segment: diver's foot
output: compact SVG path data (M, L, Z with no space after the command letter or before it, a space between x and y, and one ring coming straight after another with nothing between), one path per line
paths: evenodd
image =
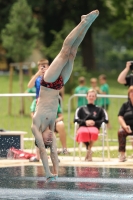
M89 23L91 22L91 23L98 17L99 13L99 11L97 10L95 10L86 15L82 15L81 17L81 21L84 20Z

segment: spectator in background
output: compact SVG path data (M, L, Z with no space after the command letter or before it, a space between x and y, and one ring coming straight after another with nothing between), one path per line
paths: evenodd
M126 161L126 154L125 156L126 148L126 137L129 136L133 135L133 86L130 86L128 90L128 98L127 102L123 103L123 104L120 109L118 115L118 120L119 122L121 127L119 131L118 132L119 151L120 155L119 156L119 162L123 162Z
M26 88L28 89L24 92L27 93L36 93L36 89L34 85L32 88ZM32 96L32 100L33 100L37 97L34 96Z
M64 99L65 91L65 87L63 86L60 91L59 94L61 97L63 101Z
M127 63L126 61L126 66L124 70L120 73L117 80L119 83L129 87L132 85L133 85L133 61L128 61ZM133 141L131 141L131 144L133 148ZM130 70L131 74L127 75ZM133 158L133 155L132 156Z
M97 93L98 95L100 93L100 89L97 84L98 80L97 82L97 78L91 78L90 81L90 88L88 89L94 89ZM99 105L99 100L100 99L96 98L95 103L95 105Z
M60 104L58 106L57 114L55 122L55 133L58 133L59 135L60 140L62 145L62 151L58 151L58 154L69 154L68 149L67 151L66 139L66 135L65 126L63 121L63 117L62 110Z
M30 85L29 88L31 88L35 87L36 89L36 99L38 99L40 90L40 82L42 78L43 74L41 68L41 67L45 66L49 66L49 61L46 59L43 59L39 60L37 64L38 64L38 70L36 74L32 77L32 81L30 81Z
M99 93L101 94L105 94L108 95L109 93L109 85L107 84L107 80L106 75L102 74L99 76L99 82L101 86L100 87ZM108 97L104 98L105 97L101 97L100 99L99 97L99 106L100 106L106 110L108 110L109 109L110 101Z
M87 96L88 104L79 108L76 110L74 122L76 122L79 124L79 128L77 131L76 140L78 143L82 142L85 144L87 152L86 154L85 161L92 161L92 150L91 150L94 143L98 138L98 135L100 127L102 123L103 122L107 122L105 114L104 109L98 106L94 105L94 103L97 97L97 94L95 90L91 89L90 89L87 94Z
M63 103L65 92L65 87L63 86L59 92L59 97L60 95L59 102L59 103L61 106L62 107L61 103ZM61 99L60 100L60 98L61 98Z
M117 80L119 83L129 87L129 86L133 85L133 74L132 73L128 75L127 75L129 71L133 72L133 61L131 62L132 61L128 61L126 64L126 66L124 70L120 73Z
M78 82L79 80L79 86L76 87L74 93L77 94L87 94L89 88L86 86L86 82L85 77L79 77ZM87 104L87 100L86 97L77 97L77 107L79 107Z
M26 93L36 93L36 89L34 85L32 88L27 88L25 92ZM35 98L36 100L36 96L32 96L32 97L27 96L27 97L29 100L34 101Z

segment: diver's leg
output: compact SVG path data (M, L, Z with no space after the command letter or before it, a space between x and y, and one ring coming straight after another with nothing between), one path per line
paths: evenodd
M41 125L39 121L39 119L33 117L33 122L31 128L32 129L32 133L34 134L37 145L39 149L40 155L43 165L45 172L47 178L51 176L53 176L53 175L50 170L49 167L48 162L48 158L47 154L43 140L42 133L40 130ZM47 126L46 127L47 129Z
M50 127L49 127L53 134L53 140L52 144L50 148L50 155L53 165L53 173L57 175L58 177L58 163L59 163L57 151L56 138L55 134L54 133L55 122L53 121L50 125Z
M84 37L88 29L88 26L91 26L88 24L89 25L85 27L84 30L83 30L75 41L72 47L71 48L70 54L69 55L69 59L67 63L64 67L61 73L61 75L63 79L64 84L68 81L71 75L73 69L74 59L75 59L78 48Z
M47 71L45 72L44 77L44 81L49 82L54 82L58 78L61 73L62 70L69 61L69 57L71 52L71 49L75 42L78 44L77 47L77 49L83 39L88 29L91 25L93 22L97 17L99 13L99 11L95 10L97 11L93 11L87 15L83 15L81 18L81 22L74 28L66 38L63 44L62 48L60 52L51 64ZM78 42L76 41L79 36L80 34L80 42Z

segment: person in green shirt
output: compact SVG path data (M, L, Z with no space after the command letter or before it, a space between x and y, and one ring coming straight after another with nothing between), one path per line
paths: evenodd
M97 78L93 77L90 79L90 86L89 90L92 89L96 91L98 95L100 93L100 89L97 84L98 80L97 82ZM96 98L95 102L94 103L95 105L99 105L99 98Z
M28 89L24 92L27 93L36 93L36 88L34 87L30 88L26 88ZM36 97L34 96L32 96L33 101Z
M99 76L99 81L101 86L100 87L100 94L107 94L105 95L109 94L109 85L107 84L107 80L106 75L102 74ZM106 110L108 110L109 109L110 101L108 97L105 98L103 97L99 99L99 105L105 109Z
M86 85L86 82L85 77L79 77L79 86L76 87L74 93L77 94L87 94L87 93L89 89ZM88 103L86 97L77 97L77 107L79 107L87 104Z

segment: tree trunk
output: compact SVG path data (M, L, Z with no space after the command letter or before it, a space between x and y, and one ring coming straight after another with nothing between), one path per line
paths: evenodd
M12 93L13 83L13 70L14 72L13 66L10 65L10 68L9 75L10 73L9 78L9 93ZM8 114L11 115L12 109L12 97L9 97L8 108Z
M92 31L90 28L85 36L84 40L82 42L82 50L83 62L83 66L87 68L87 71L92 70L96 69L95 68L95 61L93 47Z
M24 88L23 81L24 83L23 78L23 72L22 63L19 63L19 79L20 89L20 93L23 93L24 92ZM26 114L25 113L24 99L24 97L20 97L20 109L19 113L22 115Z

